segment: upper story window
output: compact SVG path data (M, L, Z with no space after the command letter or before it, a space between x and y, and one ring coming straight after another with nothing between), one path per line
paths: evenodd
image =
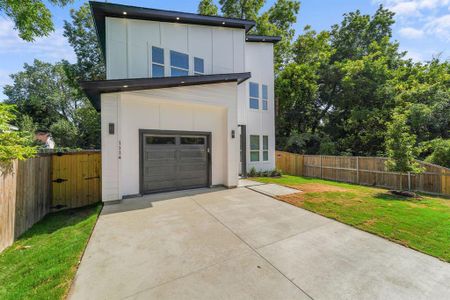
M262 109L264 110L268 110L268 86L266 85L262 85Z
M189 56L186 54L178 52L171 50L170 53L171 76L187 76L189 73Z
M152 47L152 77L164 77L165 74L164 69L164 49L156 47Z
M250 108L255 109L259 109L259 84L257 83L251 82L249 83L250 97Z
M204 60L200 58L196 57L194 57L194 74L197 75L203 75L204 73Z

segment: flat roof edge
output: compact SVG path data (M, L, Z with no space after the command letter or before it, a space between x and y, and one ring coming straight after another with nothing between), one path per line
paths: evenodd
M246 35L246 42L260 42L273 43L275 44L281 41L282 38L278 36L274 36L256 35Z

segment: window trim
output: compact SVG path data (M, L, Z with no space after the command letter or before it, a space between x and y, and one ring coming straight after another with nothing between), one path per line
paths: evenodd
M268 85L264 84L260 85L262 86L262 91L261 95L262 101L262 110L266 110L267 112L268 108ZM264 98L264 95L264 86L266 90L266 94Z
M194 75L204 75L205 73L204 59L203 58L195 57L194 55L194 66L193 66ZM202 61L202 65L203 71L201 72L197 71L196 68L196 60L200 60Z
M170 50L169 54L170 60L170 75L171 77L175 77L176 76L172 75L172 70L175 69L180 71L187 72L187 74L185 75L176 75L179 76L188 76L189 74L189 55L185 53L179 52L174 50ZM187 58L187 69L183 68L184 67L174 66L172 63L172 54L178 54L185 55Z
M259 110L260 105L259 104L260 100L259 102L259 85L261 84L254 82L249 82L249 108L252 109ZM251 89L252 91L251 87L252 85L256 85L257 87L257 93L258 93L256 97L254 96L252 96ZM257 104L256 107L252 107L252 101L255 101L255 99Z
M269 136L267 135L263 135L262 142L263 143L262 148L262 153L263 161L269 161ZM265 159L265 156L267 156L267 159Z
M261 144L260 146L261 140L259 135L250 135L250 162L257 162L261 161L260 153L261 149ZM254 144L252 142L252 137L256 137L258 139L257 148L258 149L253 149L252 147ZM258 159L257 160L253 160L252 157L252 153L256 153L258 155Z
M161 77L165 77L165 73L164 56L165 58L164 48L156 47L157 46L152 46L151 49L151 57L152 55L151 62L151 77L154 77L153 70L153 66L155 65L163 68L163 76ZM162 58L163 62L162 64L158 62L154 61L153 54L153 49L163 50L162 51Z

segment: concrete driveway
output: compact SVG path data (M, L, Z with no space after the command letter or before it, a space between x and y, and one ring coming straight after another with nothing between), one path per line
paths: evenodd
M100 217L81 263L70 293L70 299L450 299L450 264L334 221L278 201L242 186L233 190L215 189L204 189L156 195L124 201L119 204L105 206Z

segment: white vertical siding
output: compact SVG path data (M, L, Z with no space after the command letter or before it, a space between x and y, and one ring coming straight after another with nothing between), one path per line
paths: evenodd
M251 72L252 76L245 84L245 98L239 98L244 104L240 107L246 107L238 112L241 120L247 124L247 171L254 167L258 170L270 170L275 168L275 125L274 77L273 50L273 44L269 43L261 43L247 42L245 48L245 67L246 71ZM260 162L250 162L250 135L260 135ZM249 82L254 82L259 84L259 110L249 108ZM263 135L269 136L269 161L263 161L262 151L263 143ZM262 84L268 85L268 110L262 110Z
M106 34L107 79L151 77L151 47L156 46L164 49L165 59L165 68L166 76L170 76L170 50L181 52L189 55L190 74L193 74L194 57L204 58L205 74L244 72L245 30L229 28L149 21L106 17Z
M225 73L229 73L233 72L234 63L233 62L234 53L233 48L233 31L228 29L220 28L213 28L213 73L216 74Z
M211 27L202 26L190 25L188 35L189 36L188 43L188 47L190 55L190 63L193 67L194 57L204 58L205 74L212 74L213 72L212 60L213 54L212 37L213 31Z
M125 195L139 194L139 129L151 129L212 132L212 185L236 186L239 163L239 140L238 135L232 140L231 135L231 129L238 133L237 115L236 83L224 83L199 86L181 87L174 88L110 94L102 96L102 119L103 179L104 201L121 199ZM119 133L113 136L108 134L108 122L116 122ZM120 141L120 160L118 151Z
M104 94L101 98L102 111L101 112L101 129L102 163L102 201L112 201L121 199L119 192L119 154L118 149L119 133L120 129L118 120L119 106L119 98L117 94ZM115 127L115 132L113 135L109 134L109 123L113 123Z
M127 36L126 25L127 19L106 18L106 57L107 79L115 79L128 78L127 53L127 42L126 44Z

